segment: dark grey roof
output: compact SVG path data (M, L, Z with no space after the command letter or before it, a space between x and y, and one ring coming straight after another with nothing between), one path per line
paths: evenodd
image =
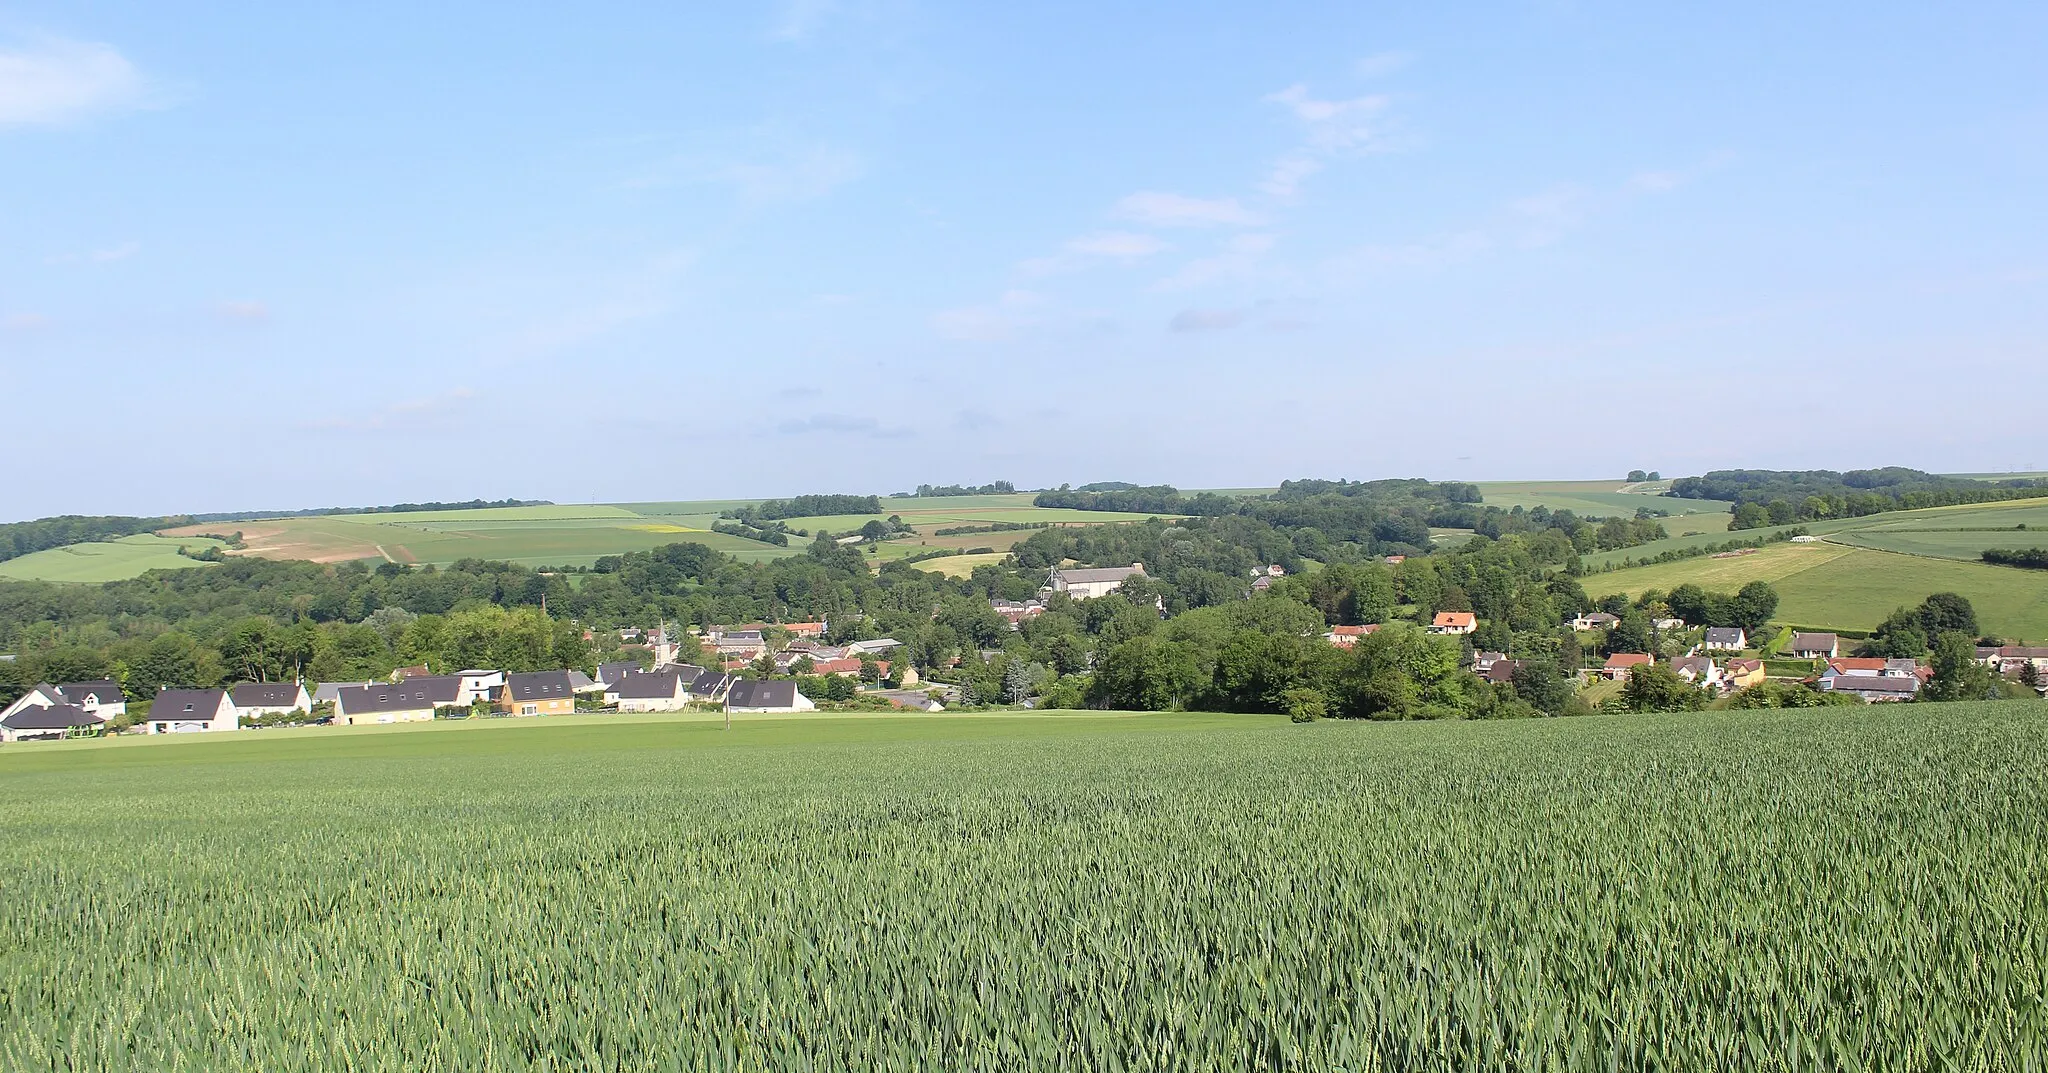
M690 690L694 696L705 697L715 697L735 680L733 676L715 671L705 671L692 682Z
M397 684L374 684L366 686L345 686L339 691L338 706L348 716L397 711L419 711L453 703L454 691L447 691L443 699L437 699L434 678L423 677L406 680Z
M367 686L379 684L375 679L361 682L337 682L317 683L311 692L312 699L315 703L336 701L341 689L356 686Z
M271 683L247 682L231 686L230 695L236 707L281 707L297 704L300 687L297 683Z
M625 675L641 671L642 667L637 659L602 663L598 665L597 681L609 684L617 683Z
M1834 633L1813 633L1795 632L1792 642L1788 647L1793 650L1821 650L1839 645L1839 638Z
M80 704L89 698L96 697L99 704L125 703L126 697L119 684L110 680L68 683L55 687L66 701L75 705Z
M1706 642L1713 643L1722 643L1733 642L1743 639L1744 633L1740 628L1708 628L1703 635Z
M785 708L795 706L796 684L792 681L772 681L752 679L745 679L733 683L726 702L728 707L745 708Z
M558 670L509 674L504 688L510 691L511 698L516 702L555 699L572 699L574 692L574 687L567 670Z
M611 690L621 699L666 699L677 697L679 684L683 680L672 667L654 671L636 671L626 674L614 683Z
M96 726L101 725L106 721L73 705L65 704L46 707L30 707L16 713L0 723L10 730L41 730Z
M167 689L159 692L154 700L148 717L149 721L176 721L209 720L215 717L225 695L222 690L214 689L199 690Z
M706 673L704 668L695 665L679 663L656 669L674 671L686 685L694 682L697 678Z

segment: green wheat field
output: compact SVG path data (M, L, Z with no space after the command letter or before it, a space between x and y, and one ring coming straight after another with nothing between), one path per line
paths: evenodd
M1092 1070L2041 1069L2048 1032L2048 704L2006 703L1485 723L1350 725L1199 715L824 717L738 724L672 717L603 717L0 747L0 1069L23 1070Z

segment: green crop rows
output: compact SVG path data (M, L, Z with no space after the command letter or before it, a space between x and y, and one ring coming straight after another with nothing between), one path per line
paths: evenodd
M633 717L233 735L211 741L94 743L0 748L0 1068L11 1070L486 1070L2037 1069L2048 1038L2048 705L2011 703L1480 724L1298 726L1253 716L831 717L741 724Z

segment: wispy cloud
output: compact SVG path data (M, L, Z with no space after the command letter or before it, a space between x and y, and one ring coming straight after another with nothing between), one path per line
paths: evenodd
M1387 51L1374 54L1360 59L1354 66L1355 73L1364 78L1373 78L1382 77L1396 72L1408 66L1412 59L1409 54L1397 51Z
M149 86L134 65L110 44L50 39L0 49L0 125L66 125L97 115L143 107L149 103Z
M1243 322L1244 315L1241 311L1233 309L1189 309L1176 314L1169 323L1169 330L1178 333L1194 333L1219 331L1234 328Z
M1169 245L1155 236L1130 231L1107 231L1079 237L1067 242L1058 255L1030 259L1018 264L1019 271L1028 276L1041 277L1085 268L1090 263L1101 260L1112 260L1128 263L1171 249Z
M229 300L218 303L216 310L221 316L236 320L254 321L268 319L269 310L266 304L260 301L246 300Z
M770 33L773 39L785 41L800 41L811 38L840 7L838 0L785 0L778 11Z
M136 241L129 241L107 248L57 256L50 259L52 264L73 263L112 263L129 259L141 251L141 244Z
M344 407L330 408L320 416L300 423L303 428L339 431L365 431L428 426L451 420L472 405L479 393L467 387L458 387L433 395L402 400L353 412Z
M739 137L733 147L689 152L658 161L621 182L626 189L658 189L684 184L727 185L749 204L813 200L863 175L866 166L858 153L823 142L765 128Z
M1190 261L1177 272L1155 283L1152 289L1167 292L1189 290L1228 280L1244 279L1252 275L1259 263L1276 244L1274 236L1262 232L1233 236L1218 253Z
M940 337L963 342L999 342L1013 339L1023 330L1037 323L1038 316L1035 310L1043 304L1043 297L1028 290L1014 289L1005 293L994 303L944 310L932 316L932 328Z
M1119 201L1114 210L1117 216L1146 226L1171 227L1257 226L1264 221L1259 214L1247 208L1236 198L1198 198L1167 192L1145 191L1132 194Z
M1325 160L1342 155L1389 149L1385 136L1385 117L1393 100L1385 94L1345 99L1324 99L1313 96L1304 84L1298 83L1266 97L1264 101L1284 106L1303 127L1305 139L1301 146L1277 159L1258 186L1267 195L1283 199L1295 196L1304 180L1323 169Z
M820 413L803 418L784 421L777 426L777 431L786 435L810 435L815 434L862 437L872 439L896 439L911 435L910 429L885 425L875 416L831 413Z

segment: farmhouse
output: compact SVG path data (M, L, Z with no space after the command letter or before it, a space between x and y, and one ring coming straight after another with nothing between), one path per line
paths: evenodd
M1979 649L1980 657L1985 663L2003 676L2015 677L2021 674L2025 667L2031 664L2037 675L2048 676L2048 647L2030 647L2009 645L1991 649ZM67 691L73 687L64 687Z
M1762 659L1732 658L1725 663L1723 676L1725 684L1731 689L1742 689L1762 683L1766 680L1767 675Z
M816 622L803 622L782 624L782 628L793 638L804 638L813 639L822 638L828 625L823 621Z
M509 674L498 695L497 708L509 714L523 716L570 714L574 712L575 689L568 671L558 670Z
M312 704L311 696L301 683L276 683L244 682L231 687L229 693L238 719L245 717L252 718L296 712L309 712Z
M108 680L51 685L47 683L38 684L0 712L1 720L31 708L46 708L68 705L106 721L126 714L125 695L117 683Z
M1485 651L1475 653L1472 668L1473 673L1484 677L1495 664L1508 658L1505 653Z
M1806 659L1831 659L1839 655L1839 638L1834 633L1812 633L1796 632L1786 652L1793 658Z
M1703 648L1712 651L1740 651L1747 647L1746 631L1738 627L1716 628L1711 627L1705 630L1702 644Z
M1456 635L1469 634L1476 631L1477 627L1476 615L1471 612L1437 612L1428 628L1428 632L1433 634Z
M674 667L651 671L634 671L625 675L606 690L605 699L615 704L620 712L653 712L682 710L690 700L689 684Z
M790 681L769 681L748 679L734 682L726 696L725 708L727 712L758 713L787 713L815 710L815 704L797 690L795 683Z
M1594 630L1611 629L1621 621L1617 616L1604 612L1593 612L1573 619L1570 624L1575 631L1584 632Z
M1837 675L1880 676L1885 675L1887 660L1879 658L1842 657L1829 660L1822 676L1824 678Z
M144 722L145 732L149 734L234 731L238 728L234 706L226 690L164 689L158 693Z
M1602 675L1611 680L1622 680L1635 667L1652 665L1655 661L1652 655L1638 653L1616 653L1609 656L1601 671Z
M456 694L455 678L416 677L394 684L376 684L346 687L339 691L332 725L346 726L434 720L437 707L452 705Z
M1325 640L1337 648L1352 648L1359 640L1376 632L1381 628L1379 624L1333 626L1325 636Z
M104 728L106 720L71 703L26 707L0 718L0 742L57 739L79 735L97 734Z
M1048 587L1053 591L1067 593L1071 599L1088 599L1102 596L1114 591L1128 579L1134 576L1146 576L1142 564L1134 563L1128 567L1082 568L1053 568L1049 575Z
M1921 683L1917 677L1874 675L1841 674L1823 677L1818 685L1822 691L1852 694L1872 703L1910 700L1916 695Z
M1506 658L1502 658L1490 664L1482 676L1491 684L1507 684L1512 683L1514 675L1521 665L1521 661Z

